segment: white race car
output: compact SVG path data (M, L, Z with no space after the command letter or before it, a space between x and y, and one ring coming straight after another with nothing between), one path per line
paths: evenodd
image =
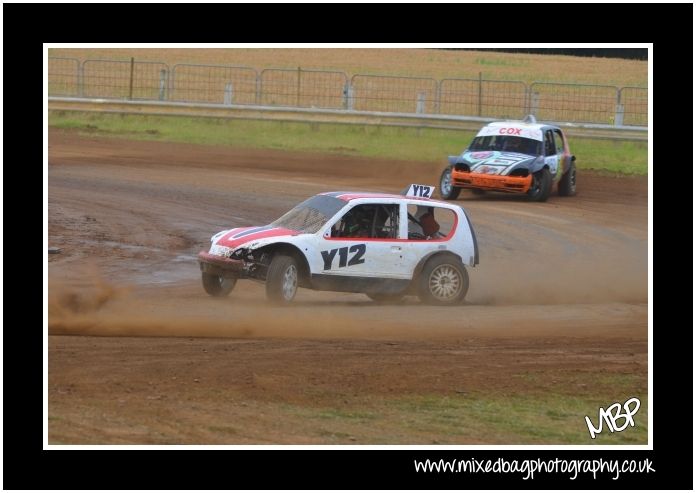
M478 249L474 230L466 213L460 206L430 199L435 187L411 185L403 195L355 192L326 192L307 199L267 226L237 228L220 232L212 237L210 251L198 253L203 285L209 296L228 296L239 278L265 281L268 300L286 304L293 300L299 287L317 290L364 293L375 301L396 301L409 294L418 295L423 302L434 304L454 304L462 301L468 291L469 281L465 265L474 266L478 264Z

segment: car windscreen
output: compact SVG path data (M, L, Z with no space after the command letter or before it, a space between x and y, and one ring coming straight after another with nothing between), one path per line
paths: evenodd
M346 205L345 201L326 195L317 195L306 200L289 211L270 225L272 226L285 228L311 234L315 233L332 217L342 208Z
M487 136L479 136L474 139L467 151L496 151L515 152L532 155L541 155L541 141L536 140L523 137L506 135Z

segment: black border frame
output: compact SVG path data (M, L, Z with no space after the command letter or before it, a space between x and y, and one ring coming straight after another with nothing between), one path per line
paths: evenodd
M653 404L653 451L481 450L382 450L102 450L43 450L41 399L42 366L35 357L43 335L23 310L7 310L4 337L4 487L14 489L337 489L502 489L592 489L691 489L693 464L693 331L674 320L694 291L683 288L654 291L656 310L662 317L654 317ZM669 66L665 54L675 52L685 60L692 59L693 5L607 4L381 5L320 5L124 4L4 4L4 66L5 139L6 231L10 232L6 259L13 259L30 234L29 209L38 209L37 201L24 195L38 182L42 149L33 130L38 113L36 94L42 91L37 61L43 42L183 42L272 42L347 41L382 42L429 38L434 42L515 42L522 38L531 42L653 42L654 78L655 111L652 119L666 130L689 125L687 96L693 87L685 66ZM530 482L508 475L415 474L413 459L488 458L608 458L653 460L655 474L622 476L618 482L603 476L595 480L546 475ZM7 262L6 307L26 306L26 294L37 291L26 272L34 262ZM688 202L681 191L655 187L655 212L668 205L683 220ZM683 234L655 221L654 238L684 247ZM663 256L655 255L654 287L666 285L667 276L656 272L665 265ZM538 27L551 12L561 20L553 31ZM654 20L669 18L668 31L659 32ZM323 17L336 21L324 24L311 20ZM678 94L678 104L665 103ZM243 19L259 19L244 26ZM432 26L431 34L418 28ZM187 26L178 33L171 27ZM29 81L21 74L33 74ZM656 135L654 149L660 149Z

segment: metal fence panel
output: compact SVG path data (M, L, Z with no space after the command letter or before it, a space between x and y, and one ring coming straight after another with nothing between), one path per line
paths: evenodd
M53 57L48 57L48 94L51 96L79 96L79 71L80 63L78 59L73 58Z
M560 122L564 121L584 123L591 123L614 124L618 92L618 88L611 86L533 82L530 86L530 98L531 112L540 120Z
M96 97L105 98L151 100L166 100L166 91L168 86L169 68L167 64L160 62L138 62L88 59L83 62L82 69L82 88L84 97Z
M440 82L439 105L439 113L446 114L476 116L499 118L522 118L526 114L527 86L521 81L505 81L470 79L444 79Z
M427 78L418 78L355 74L351 80L351 95L349 107L354 110L408 113L437 113L437 97L438 83L435 79Z
M257 96L257 73L255 69L247 67L216 65L177 64L172 67L170 94L170 99L176 101L233 104L255 104Z
M631 125L648 126L648 89L641 87L622 87L619 93L619 103L621 104L623 112L623 125Z
M48 57L48 90L50 96L148 100L171 100L180 102L279 106L324 109L344 109L364 111L456 115L506 119L520 118L529 113L547 121L608 124L612 125L643 126L648 125L648 89L644 87L618 87L601 85L535 82L528 87L525 82L475 79L444 79L440 81L430 78L355 74L350 80L345 73L338 71L291 69L267 69L257 72L254 68L222 65L176 64L171 71L166 63L128 60L86 60L81 64L76 58Z
M345 73L336 71L307 70L298 68L297 70L283 69L266 69L261 71L260 78L260 84L261 104L275 106L309 107L333 109L340 109L345 107L345 93L347 82L347 77Z

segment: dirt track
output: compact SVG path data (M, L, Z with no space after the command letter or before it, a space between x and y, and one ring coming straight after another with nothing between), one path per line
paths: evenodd
M273 308L265 304L262 285L242 281L228 300L209 299L201 289L195 253L207 247L210 235L224 228L266 224L309 195L332 189L397 191L410 182L435 183L442 164L382 161L372 159L92 138L51 130L49 137L49 245L63 248L63 254L49 256L49 420L50 441L61 443L343 443L381 442L358 425L344 436L324 436L300 420L289 429L278 424L278 405L358 408L368 399L457 392L534 393L550 390L571 394L588 392L577 376L585 371L635 375L643 388L647 379L647 179L579 175L579 196L565 199L555 195L545 204L528 203L505 195L474 197L464 192L460 201L471 215L481 250L480 266L470 270L471 287L464 307L441 308L422 306L414 298L393 306L375 305L362 295L301 291L293 308ZM383 438L383 443L429 443L430 435L413 434ZM455 443L489 443L486 438L466 434L449 438ZM553 377L541 382L517 377L531 373Z

